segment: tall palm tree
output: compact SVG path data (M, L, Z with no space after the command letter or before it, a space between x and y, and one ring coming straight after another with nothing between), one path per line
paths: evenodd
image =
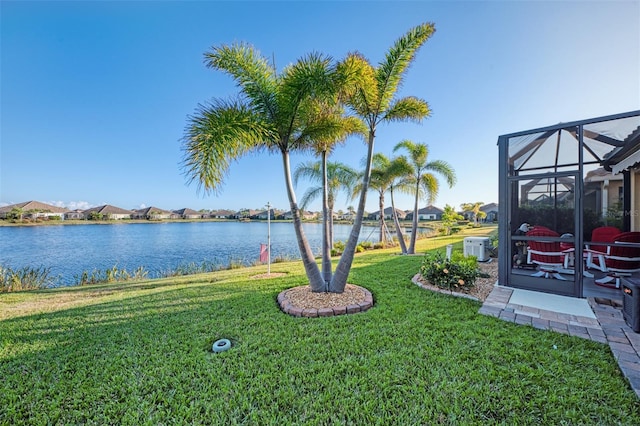
M339 162L327 162L327 192L329 229L330 227L329 238L330 248L333 248L333 213L337 196L340 190L351 196L359 173L347 165ZM322 168L321 161L301 163L296 169L293 176L294 184L297 185L300 179L305 178L313 182L323 182ZM306 209L311 202L322 195L323 191L323 186L321 185L308 187L301 199L300 205L302 209Z
M317 100L335 99L336 89L339 85L331 58L315 53L303 57L280 73L250 45L241 43L216 47L205 53L205 62L208 67L228 73L236 82L240 91L239 98L232 100L216 100L198 107L195 113L189 117L183 140L183 168L189 183L196 181L205 192L219 191L231 162L249 153L263 151L279 153L282 159L285 183L301 258L312 290L317 292L326 290L326 285L321 275L303 230L301 216L291 178L290 152L297 150L308 150L316 140L337 140L343 136L344 129L334 124L343 120L340 115L318 113Z
M389 189L393 178L389 176L388 169L390 168L391 162L384 154L376 153L373 157L372 164L369 188L378 194L379 219L379 241L384 244L386 237L386 228L384 211L385 199L385 194ZM358 184L358 188L362 187Z
M485 204L482 202L476 202L474 203L465 203L461 204L461 209L466 212L470 212L473 216L474 221L474 225L478 225L478 219L481 218L486 217L486 213L479 209Z
M349 94L347 103L356 115L363 119L368 128L366 165L354 224L344 250L330 284L330 291L343 292L352 265L364 214L367 194L370 180L376 130L379 124L394 121L412 121L419 122L428 116L430 112L427 102L414 96L395 99L396 93L408 68L414 60L418 51L435 31L434 24L424 23L413 28L397 40L387 52L383 61L375 68L365 58L356 53L349 55L339 66L342 77L348 81L347 86L356 88Z
M406 177L410 175L411 167L407 162L405 158L401 156L393 159L390 164L387 173L390 179L389 190L393 214L394 224L396 229L396 233L402 254L407 254L408 251L400 223L398 217L397 210L395 206L394 195L394 190L398 188L401 192L404 191L407 185Z
M409 140L403 140L394 146L394 152L400 150L405 150L408 155L406 158L407 163L411 165L411 173L407 176L408 182L411 186L410 193L414 194L414 206L412 226L412 233L408 250L409 254L415 254L415 244L417 232L418 218L418 203L421 198L426 197L429 203L433 202L437 196L439 191L439 183L435 175L430 172L435 172L443 176L451 188L456 182L455 173L451 166L446 162L439 160L428 162L428 156L429 152L428 145L420 143L415 143Z
M333 183L329 181L328 173L328 157L338 143L342 143L350 135L365 135L366 129L363 122L357 117L347 117L342 115L341 97L345 95L346 87L336 84L334 96L321 99L314 99L312 111L312 117L321 117L320 124L327 130L325 135L317 135L310 148L320 157L319 165L321 185L323 220L322 234L322 273L325 283L325 289L329 288L332 274L331 250L333 246L333 202L330 198L330 188Z
M387 228L384 215L385 197L386 192L390 193L392 208L392 215L396 231L403 254L407 251L405 245L394 201L393 192L395 188L403 188L405 184L404 179L411 169L404 158L400 157L391 160L382 153L375 153L372 162L371 176L369 188L378 194L378 201L380 214L379 221L380 243L385 242ZM362 184L358 184L355 188L355 193L359 192Z

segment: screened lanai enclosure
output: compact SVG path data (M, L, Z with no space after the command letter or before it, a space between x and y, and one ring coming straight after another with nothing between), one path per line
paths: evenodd
M626 113L568 123L499 136L499 284L507 286L576 297L598 297L619 298L620 280L640 276L640 110Z

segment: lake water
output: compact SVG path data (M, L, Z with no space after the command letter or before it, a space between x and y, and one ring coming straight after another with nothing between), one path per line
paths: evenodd
M267 244L267 222L165 222L167 223L132 224L122 223L99 225L72 225L9 227L0 227L0 265L16 269L28 266L49 268L52 275L58 277L58 283L62 285L73 283L82 272L103 271L114 266L131 272L142 265L149 273L149 277L156 277L192 262L199 265L205 262L223 267L233 263L253 264L259 257L260 243ZM271 222L271 258L300 259L292 223ZM304 224L304 231L315 254L320 254L322 230L321 224ZM351 229L351 225L334 225L334 241L346 241ZM375 228L362 227L360 241L378 241L378 233Z

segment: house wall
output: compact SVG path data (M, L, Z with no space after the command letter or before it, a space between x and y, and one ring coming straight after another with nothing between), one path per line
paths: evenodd
M419 214L418 217L419 220L436 220L437 218L438 217L434 214Z
M127 219L131 218L131 215L129 214L110 214L109 217L112 220L116 220Z
M620 193L621 195L621 189L623 185L623 182L619 180L609 181L608 194L608 204L609 208L615 207L621 200Z
M637 170L631 174L631 192L632 196L631 203L632 209L631 231L640 231L640 170Z

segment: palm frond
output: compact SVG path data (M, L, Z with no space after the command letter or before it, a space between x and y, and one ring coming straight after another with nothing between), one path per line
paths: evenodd
M385 111L389 106L398 88L401 84L405 72L409 67L414 59L416 54L419 49L431 36L435 31L435 26L431 23L424 23L411 29L404 35L397 40L387 53L384 60L378 65L376 74L377 80L377 87L379 95L378 111Z
M303 119L314 112L316 108L315 100L321 100L330 99L335 96L334 75L334 66L331 57L317 53L311 53L286 68L281 75L280 85L277 95L277 104L280 110L278 126L284 134L294 134L301 124Z
M368 129L360 119L356 117L349 117L328 114L323 116L316 116L303 130L298 136L295 142L294 146L298 147L305 146L310 146L316 153L325 152L331 153L336 145L342 143L350 136L360 136L364 137Z
M430 204L434 202L438 195L439 191L439 183L437 179L434 175L429 173L425 173L420 177L422 189L426 192L427 198L427 202Z
M335 198L335 194L341 189L344 189L350 199L351 197L351 193L357 182L359 177L358 172L345 164L337 162L328 162L327 166L328 168L328 185L330 194Z
M377 118L377 112L372 107L378 104L378 97L376 75L375 68L368 62L366 58L359 53L355 52L347 55L337 66L337 73L338 85L341 89L341 93L345 98L347 103L353 110L356 114L366 120L375 122Z
M425 170L429 170L434 171L445 177L449 187L453 187L456 183L457 179L455 172L452 166L448 162L440 160L435 160L425 165Z
M323 192L321 186L317 186L315 187L311 187L306 190L301 199L300 204L300 209L307 210L309 205L317 198L321 197Z
M300 179L307 179L311 181L321 181L322 176L321 165L319 161L310 161L299 164L296 168L293 175L293 181L296 186Z
M393 102L385 112L382 119L386 121L410 121L418 123L432 114L427 102L416 97L405 97Z
M219 191L231 162L238 159L249 152L269 147L272 140L277 137L269 127L264 122L261 117L253 112L249 106L239 101L231 101L215 100L208 104L199 105L194 114L188 117L188 121L182 141L182 147L183 157L181 166L189 184L195 181L198 185L198 190L203 189L205 193Z
M408 153L409 157L408 162L410 162L416 170L422 169L426 163L429 152L428 145L421 143L416 143L410 140L403 140L396 144L393 149L393 152L403 149Z
M342 163L336 162L327 162L327 191L330 199L335 199L339 190L344 190L350 199L352 195L351 192L358 178L358 173L350 167ZM321 163L317 161L315 162L309 162L301 163L296 169L293 176L294 183L297 185L300 179L305 178L310 181L322 184L322 176ZM322 193L313 195L315 198ZM319 187L312 187L316 189ZM319 189L322 189L320 185Z
M278 81L276 71L260 53L251 45L244 43L235 44L216 47L205 53L205 64L210 68L221 70L232 76L252 107L258 111L273 119L278 116L276 100Z

